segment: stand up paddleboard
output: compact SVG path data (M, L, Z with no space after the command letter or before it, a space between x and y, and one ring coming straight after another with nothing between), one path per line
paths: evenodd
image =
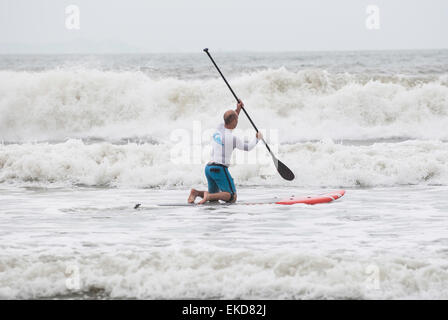
M196 203L171 203L157 204L154 206L163 207L175 207L208 206L218 206L241 205L250 205L273 204L287 205L298 204L306 204L311 205L323 203L328 203L336 200L340 198L345 194L345 189L336 191L324 194L312 196L298 197L293 196L274 202L273 201L253 203L254 202L246 203L241 201L236 203L214 202L212 203L208 202L204 204L200 205ZM133 209L138 209L142 204L136 204Z
M333 192L316 196L298 197L293 197L287 198L277 202L275 202L276 204L289 205L301 203L306 204L312 205L322 203L326 203L331 202L340 198L345 194L345 190L341 190Z

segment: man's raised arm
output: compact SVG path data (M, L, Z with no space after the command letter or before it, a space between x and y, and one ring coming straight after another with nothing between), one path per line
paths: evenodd
M244 107L244 104L240 99L237 105L237 107L235 111L239 116L239 114L240 112L242 107Z

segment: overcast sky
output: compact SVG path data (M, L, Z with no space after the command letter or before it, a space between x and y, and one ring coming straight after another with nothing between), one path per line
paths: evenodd
M448 0L442 0L278 0L74 0L0 0L0 53L39 53L84 52L88 53L119 52L196 52L205 47L226 51L274 51L418 49L448 48ZM70 30L66 28L66 7L71 4L78 5L80 12L80 30ZM379 29L367 29L365 20L370 16L366 11L367 5L376 5L379 10Z

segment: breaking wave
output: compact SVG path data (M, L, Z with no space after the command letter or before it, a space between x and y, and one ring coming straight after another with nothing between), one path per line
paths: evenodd
M397 143L376 143L368 145L345 145L326 140L326 141L279 145L278 156L296 175L295 181L290 182L282 180L277 173L272 161L261 142L251 154L253 158L241 157L249 154L238 150L233 154L233 163L239 165L231 166L230 170L238 185L272 185L341 187L364 186L368 187L421 184L448 185L448 143L437 141L408 141ZM148 188L161 187L185 187L206 183L203 172L205 163L209 161L209 150L204 146L202 157L182 159L188 161L179 164L174 152L175 144L143 144L131 143L120 145L107 142L88 144L80 140L70 140L63 143L32 143L0 145L0 183L74 185L118 187L127 186Z
M106 139L144 138L162 140L177 128L190 128L195 120L213 127L220 121L224 111L235 104L221 79L201 79L185 80L174 78L155 78L140 72L103 71L78 68L66 68L39 72L0 71L0 137L3 141L16 142L92 137ZM446 75L424 78L397 76L370 77L366 75L334 74L318 69L311 69L294 72L279 68L237 75L230 79L233 86L245 103L248 112L260 128L279 130L281 142L291 142L329 138L334 139L382 139L387 138L438 139L448 140L448 79ZM239 123L244 128L251 127L246 119Z
M448 274L444 260L431 259L431 263L414 258L381 256L372 259L368 257L320 256L297 252L274 250L259 252L244 250L222 250L198 248L168 248L157 250L132 251L115 253L91 252L77 255L75 260L72 255L61 253L54 255L38 254L28 255L20 258L7 256L0 260L0 298L7 299L66 298L126 298L149 299L177 299L186 297L192 299L432 299L443 299L448 297ZM371 272L377 267L378 280L369 282Z

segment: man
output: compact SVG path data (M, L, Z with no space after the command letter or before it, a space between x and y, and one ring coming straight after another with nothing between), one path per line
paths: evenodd
M229 110L224 113L224 124L220 124L213 135L212 148L212 161L207 164L205 168L205 173L208 183L208 191L199 191L192 188L188 199L188 203L193 203L198 196L203 199L197 204L202 204L208 201L216 201L221 200L233 203L237 200L236 189L233 180L228 170L232 153L235 148L247 151L251 151L262 137L260 132L257 133L255 138L250 142L245 142L232 135L232 130L235 129L238 123L238 117L242 107L244 107L243 101L239 100L236 110Z

